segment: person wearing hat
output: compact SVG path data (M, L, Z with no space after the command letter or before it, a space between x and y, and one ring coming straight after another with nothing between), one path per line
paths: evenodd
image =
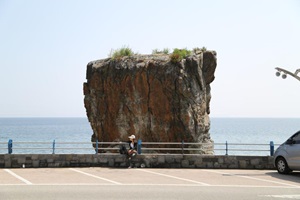
M135 156L137 152L137 144L135 142L135 135L130 135L132 136L127 137L131 140L127 143L129 144L129 148L128 153L129 159L131 159L131 157Z

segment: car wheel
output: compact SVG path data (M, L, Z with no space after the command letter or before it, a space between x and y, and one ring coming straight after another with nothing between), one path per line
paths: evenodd
M287 174L291 172L291 170L290 170L286 161L283 157L278 157L280 158L277 158L276 162L276 166L278 173L283 174Z

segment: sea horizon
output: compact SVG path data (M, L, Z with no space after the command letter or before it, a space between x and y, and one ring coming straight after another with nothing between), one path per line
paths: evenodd
M208 118L230 118L237 119L241 118L248 119L300 119L300 117L231 117L233 116L225 117L211 117L211 116ZM64 116L66 117L56 116L44 116L40 117L36 116L19 116L15 117L7 116L9 117L3 116L1 118L0 116L0 120L2 118L87 118L88 120L88 117L83 117L85 116L79 117L74 117L70 116L72 117Z
M59 143L64 142L83 143L87 143L84 147L90 148L87 153L93 153L91 142L93 131L87 117L0 117L0 142L4 148L3 153L6 151L7 141L11 139L15 142L50 142L55 141ZM245 143L252 144L269 144L272 140L277 146L287 140L291 135L300 130L300 118L274 118L232 117L210 117L210 137L215 144L225 144L227 142L230 144L241 144ZM63 153L83 153L87 151L76 149L64 150ZM241 152L242 155L257 154L256 152ZM224 151L216 151L215 154L224 154ZM15 152L24 153L20 149ZM260 155L266 155L263 151ZM224 145L220 147L224 149ZM269 148L267 145L265 148Z

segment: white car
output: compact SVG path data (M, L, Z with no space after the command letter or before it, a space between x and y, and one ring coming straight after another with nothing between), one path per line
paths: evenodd
M294 170L300 170L300 131L299 131L293 135L285 142L279 146L276 150L274 154L274 163L278 173L283 174L287 174L293 171Z

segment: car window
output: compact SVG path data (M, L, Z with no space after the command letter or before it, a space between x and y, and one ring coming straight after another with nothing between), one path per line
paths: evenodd
M295 142L296 144L300 144L300 134L299 133L292 138Z

